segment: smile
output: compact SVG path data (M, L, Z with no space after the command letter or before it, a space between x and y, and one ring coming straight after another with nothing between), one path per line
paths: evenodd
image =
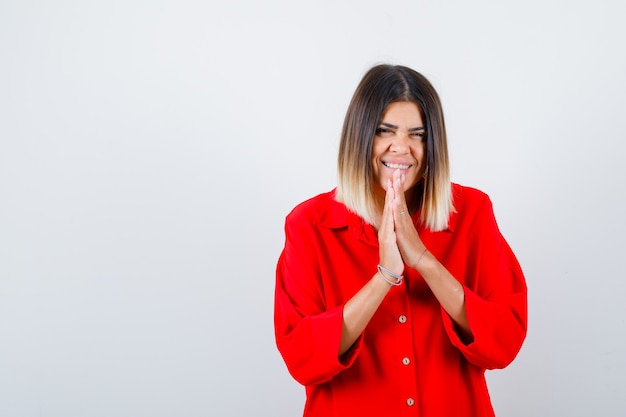
M400 164L384 162L383 160L382 164L387 167L391 169L398 169L405 170L411 167L411 165Z

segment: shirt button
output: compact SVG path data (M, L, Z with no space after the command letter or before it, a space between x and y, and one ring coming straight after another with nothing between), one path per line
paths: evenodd
M399 323L405 323L407 321L407 317L404 315L400 315L398 318Z
M410 360L408 357L406 357L402 359L402 363L405 365L409 365L411 361Z
M409 397L406 401L406 404L409 406L413 406L415 403L414 399L410 398Z

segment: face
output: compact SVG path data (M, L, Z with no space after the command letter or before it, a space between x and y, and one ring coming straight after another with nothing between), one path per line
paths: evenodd
M405 175L404 192L410 190L420 179L424 171L425 137L426 132L420 111L416 103L410 102L393 102L387 106L381 117L373 143L372 156L372 162L377 190L378 189L383 195L387 188L387 181L391 179L394 171L399 170Z

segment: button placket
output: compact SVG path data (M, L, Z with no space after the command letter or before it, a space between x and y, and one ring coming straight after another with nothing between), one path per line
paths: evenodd
M406 304L403 306L398 305L400 311L396 310L395 313L395 320L397 320L397 331L404 335L408 336L407 340L408 344L405 348L405 352L395 352L399 355L394 359L399 361L397 366L400 366L402 370L402 374L406 375L407 379L407 384L404 385L404 392L400 398L403 398L407 407L416 407L416 384L414 370L412 369L413 365L413 354L414 348L412 348L414 342L411 335L411 325L408 323L410 311L408 294L407 293ZM406 286L403 288L406 290Z

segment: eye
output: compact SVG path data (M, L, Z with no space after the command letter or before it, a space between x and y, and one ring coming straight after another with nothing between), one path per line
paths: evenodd
M384 127L378 127L375 132L377 136L386 135L391 133L393 132L389 129Z

